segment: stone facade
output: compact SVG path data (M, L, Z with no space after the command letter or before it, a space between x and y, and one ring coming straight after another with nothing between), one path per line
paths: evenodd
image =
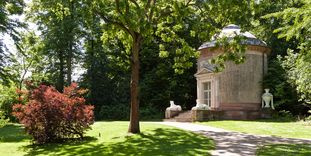
M215 41L207 42L200 47L200 57L198 60L198 69L195 75L197 79L197 97L199 103L206 104L210 107L210 115L204 115L207 117L201 117L202 112L194 112L193 118L201 120L201 118L212 118L209 116L217 117L220 119L255 119L261 117L261 97L263 90L261 83L263 79L264 74L267 70L267 56L270 50L263 41L259 40L255 36L246 31L243 35L250 39L245 42L247 47L245 52L246 58L244 63L237 65L231 62L227 62L225 70L216 74L213 70L214 66L208 62L210 60L223 52L221 48L215 48L213 42ZM231 31L236 31L240 32L239 27L234 25L229 25L223 29L224 31L223 35Z

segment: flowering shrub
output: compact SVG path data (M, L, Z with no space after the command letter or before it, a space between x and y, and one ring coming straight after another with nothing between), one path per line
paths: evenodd
M94 116L93 111L94 107L89 105L85 105L85 99L80 95L85 94L86 90L77 89L77 85L78 84L74 83L70 86L64 88L64 93L60 93L53 87L42 85L35 89L29 92L30 93L29 100L26 105L18 104L13 105L13 115L18 119L21 124L24 124L26 132L31 135L36 142L41 144L42 143L53 142L58 141L62 139L68 138L77 137L83 138L84 130L90 129L90 125L94 123Z

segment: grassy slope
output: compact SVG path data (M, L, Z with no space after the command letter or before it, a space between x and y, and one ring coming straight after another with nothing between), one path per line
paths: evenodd
M50 144L39 146L32 145L29 137L25 136L22 129L19 125L10 125L0 129L0 155L3 156L8 155L12 156L17 155L60 155L64 156L79 155L84 155L88 156L95 155L122 155L126 156L131 155L201 155L207 155L208 151L214 149L214 143L209 139L196 134L165 126L152 123L142 123L141 126L142 134L129 136L126 132L128 127L128 122L96 122L93 126L93 130L87 132L87 139L83 141L77 141L69 143L57 144Z
M273 155L278 156L286 155L287 156L310 156L311 154L311 145L305 145L299 144L295 145L291 144L276 144L272 145L266 145L259 149L257 151L256 155L261 156L269 156Z
M279 122L267 120L251 121L232 121L226 120L228 121L215 121L203 122L199 123L202 124L212 126L229 130L248 133L253 134L257 134L270 135L282 137L293 138L306 138L311 139L311 126L304 125L302 122Z

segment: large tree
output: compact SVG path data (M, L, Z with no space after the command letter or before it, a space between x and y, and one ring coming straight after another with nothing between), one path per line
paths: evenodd
M193 62L189 60L197 57L196 47L192 47L186 39L182 32L186 30L192 36L198 36L198 42L202 41L206 41L218 30L216 29L222 27L229 22L233 21L214 15L215 8L227 7L223 13L227 15L232 19L240 16L237 14L231 14L230 8L233 12L240 12L236 5L232 9L229 4L247 4L243 2L241 3L237 1L209 1L187 0L174 0L169 2L162 0L96 0L94 3L95 12L104 21L102 22L104 31L102 39L106 42L111 38L118 38L126 49L127 54L130 56L131 77L131 81L130 85L131 89L131 106L129 132L134 133L139 133L139 93L140 63L140 56L144 43L153 43L158 45L159 56L166 57L172 53L176 54L172 68L173 67L177 73L182 73L185 68L189 68L193 66ZM235 49L238 53L233 52L228 55L235 57L228 57L224 55L217 64L227 59L236 60L241 60L240 54L241 50ZM189 28L189 22L194 26ZM245 5L240 5L244 7Z
M97 6L96 11L103 21L105 26L104 39L108 39L109 36L115 36L121 40L127 51L130 56L131 76L131 84L130 82L131 90L131 106L129 132L134 133L140 133L139 122L139 75L140 61L139 56L144 41L154 42L154 38L157 34L164 42L174 42L181 45L179 46L183 49L182 53L184 53L184 59L179 61L176 59L175 67L181 67L180 62L182 61L186 62L189 57L194 55L195 51L192 47L189 46L187 42L177 35L177 32L183 29L187 25L184 25L183 20L187 15L192 16L195 10L193 7L195 3L190 0L185 2L177 1L172 1L171 3L167 3L167 1L158 1L154 0L142 1L131 0L131 1L116 0L104 1L98 0L95 5ZM163 54L167 52L162 44L160 48ZM190 63L183 65L188 67L193 65Z

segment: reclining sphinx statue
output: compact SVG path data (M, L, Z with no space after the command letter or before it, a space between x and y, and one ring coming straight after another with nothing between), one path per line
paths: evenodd
M203 104L199 102L199 99L197 99L196 102L196 106L191 108L193 109L191 110L209 110L210 109L208 105L207 104Z
M175 106L174 101L170 101L170 107L167 107L165 113L165 118L168 119L178 115L182 110L181 106L180 105L176 105Z
M170 101L170 107L167 107L166 110L175 111L181 111L182 110L180 105L178 105L174 104L174 101Z

